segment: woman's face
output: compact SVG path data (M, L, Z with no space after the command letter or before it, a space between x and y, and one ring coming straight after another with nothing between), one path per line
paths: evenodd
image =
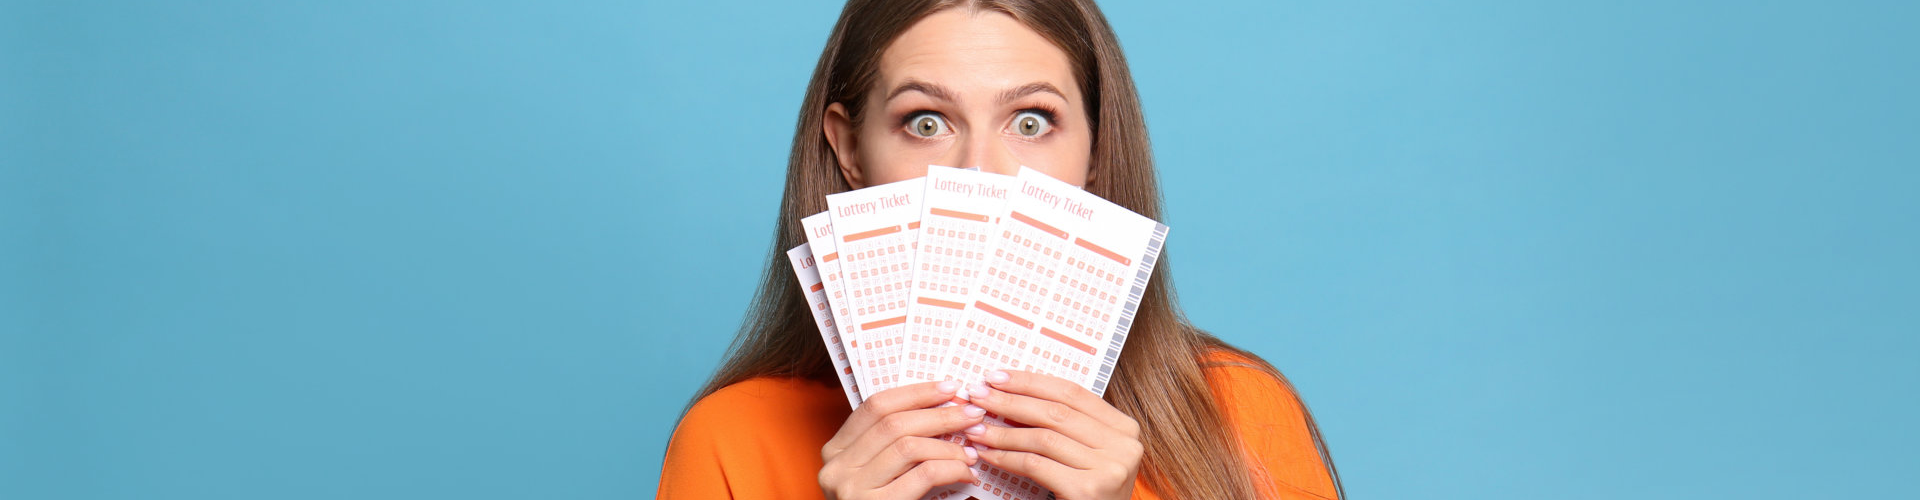
M998 11L957 8L934 13L910 27L881 54L875 88L867 89L861 122L856 126L841 102L829 105L823 129L851 186L858 188L924 176L929 163L1012 175L1022 164L1078 186L1088 183L1092 136L1084 102L1065 51L1011 17Z

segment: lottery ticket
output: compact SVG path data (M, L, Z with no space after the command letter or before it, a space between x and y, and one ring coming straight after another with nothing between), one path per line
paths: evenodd
M802 226L808 240L807 246L814 257L830 304L829 312L840 334L841 349L847 356L856 381L864 380L867 368L863 362L863 349L850 321L851 313L849 309L841 267L841 263L830 215L826 211L801 219Z
M986 372L997 369L1023 370L1061 377L1101 395L1108 384L1169 227L1025 166L1019 172L1019 187L1009 194L1008 213L998 228L997 244L967 310L963 329L948 356L960 359L949 364L950 373L966 385L982 381Z
M958 333L975 284L985 269L988 257L995 244L995 230L1006 209L1008 193L1019 180L1014 177L932 165L929 170L920 219L922 224L916 253L908 307L906 376L914 381L934 381L948 377L946 355Z
M1100 395L1105 392L1169 230L1167 226L1025 166L1016 177L930 165L926 177L826 196L829 211L801 219L809 242L788 252L850 404L883 390L913 383L950 379L964 382L954 403L965 403L966 389L994 370L1021 370L1061 377ZM974 466L975 481L934 490L926 499L1041 500L1050 493L1030 479L982 463ZM990 413L988 425L1017 425ZM964 443L964 435L952 434L942 438Z
M841 264L841 272L851 315L847 318L863 347L862 360L868 369L859 385L875 392L901 385L908 298L916 239L918 234L920 205L924 192L925 178L916 178L827 196Z
M811 312L833 364L835 373L851 406L856 408L862 400L855 377L841 339L838 327L833 318L827 292L814 256L808 244L803 244L786 252L806 299Z

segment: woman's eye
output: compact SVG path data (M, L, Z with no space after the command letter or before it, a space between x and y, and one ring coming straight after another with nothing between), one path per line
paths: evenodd
M923 113L912 116L908 122L910 131L919 137L930 138L945 134L949 129L948 124L938 115L930 113Z
M1050 122L1047 117L1037 112L1027 111L1019 113L1015 116L1013 124L1015 132L1026 137L1037 137L1046 133L1051 127Z

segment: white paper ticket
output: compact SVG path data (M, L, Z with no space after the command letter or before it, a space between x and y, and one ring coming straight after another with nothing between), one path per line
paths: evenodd
M987 259L995 245L996 227L1006 210L1008 193L1019 181L1014 177L930 165L920 219L922 223L908 307L906 376L916 381L939 380L949 376L947 353L960 330L972 290L986 266Z
M862 359L868 368L859 386L873 394L909 382L901 377L909 288L925 178L916 178L827 196L851 315L848 319L863 347Z
M838 326L833 319L827 293L814 257L808 244L803 244L786 252L807 301L810 311L821 334L823 342L833 363L835 373L842 386L850 405L857 408L862 399L840 336Z
M851 322L850 302L846 297L844 279L830 215L825 211L800 220L808 241L807 245L814 257L829 299L831 316L840 334L841 342L857 381L864 381L867 368L862 361L866 356Z
M1009 368L1053 375L1077 383L1099 395L1105 390L1169 228L1164 225L1024 166L1019 173L1020 186L1009 194L1008 212L986 270L969 304L963 330L949 355L960 359L950 366L954 377L968 384L980 382L986 371Z
M1023 370L1060 377L1101 395L1107 388L1169 228L1076 187L1023 167L1016 177L930 165L926 177L826 196L829 211L801 219L808 243L787 252L850 404L857 407L864 396L907 384L952 378L964 383L954 402L965 403L966 389L992 370ZM933 490L926 499L1041 500L1050 494L1032 480L982 463L973 466L975 481ZM990 413L989 425L1017 425ZM949 434L941 438L964 443L964 434Z

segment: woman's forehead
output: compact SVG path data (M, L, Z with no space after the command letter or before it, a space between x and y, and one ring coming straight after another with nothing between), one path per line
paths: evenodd
M916 23L895 39L882 55L879 66L878 89L894 89L908 82L927 82L947 90L958 100L991 99L1008 91L1038 82L1049 84L1065 94L1070 102L1079 101L1068 55L1052 42L1005 13L989 10L954 8L932 14ZM875 96L884 99L886 94Z

